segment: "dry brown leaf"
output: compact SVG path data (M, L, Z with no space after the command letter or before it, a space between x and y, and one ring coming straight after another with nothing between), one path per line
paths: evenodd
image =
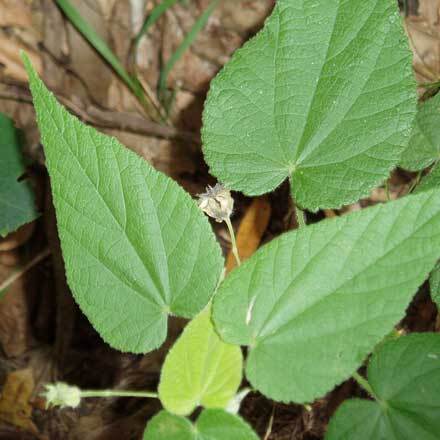
M23 0L0 0L0 26L5 27L23 27L21 28L31 27L33 23L32 18L32 12L31 8L30 3Z
M21 246L29 240L32 235L35 228L35 223L29 223L24 225L4 238L0 238L0 252L13 250Z
M29 402L34 388L34 381L31 369L24 369L12 372L7 376L6 381L2 389L0 400L0 420L38 435L38 430L32 419L32 407Z
M263 235L268 225L271 213L271 206L266 197L260 197L254 199L245 214L238 229L236 240L239 254L242 261L246 260L248 258L257 250ZM227 259L226 266L227 272L231 271L236 265L236 262L232 252L229 252Z
M325 209L323 210L326 218L332 218L337 217L337 213L334 210L330 209Z
M417 13L415 11L407 17L405 21L411 47L414 53L414 67L417 79L420 83L433 82L438 81L440 74L440 46L439 42L440 32L440 0L419 0L418 4Z
M25 50L30 58L32 63L40 75L42 71L42 61L40 55L33 51L23 43L0 32L0 45L1 49L0 54L0 61L2 73L6 76L20 82L27 82L27 75L20 57L20 51Z
M14 357L19 356L29 349L33 342L30 316L31 310L29 302L28 285L25 277L20 277L11 284L6 290L7 293L3 296L0 302L0 347L7 357ZM20 266L23 261L19 257L17 249L6 252L0 252L0 284L10 277L17 269L10 266Z

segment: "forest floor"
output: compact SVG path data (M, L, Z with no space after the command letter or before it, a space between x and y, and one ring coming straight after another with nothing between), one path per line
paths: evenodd
M139 439L147 421L160 407L158 402L139 399L87 399L78 410L64 409L46 410L40 394L45 383L61 380L85 388L156 389L164 355L183 327L183 320L172 320L168 342L158 351L144 356L118 353L105 344L74 303L65 279L48 179L24 69L19 58L19 49L26 50L46 83L69 109L84 121L113 136L178 182L193 195L203 192L206 186L214 183L201 154L199 134L203 104L210 81L235 50L259 30L273 7L275 0L222 0L192 45L177 62L167 78L167 89L174 91L169 101L170 121L166 127L153 121L154 115L140 107L133 95L111 69L61 13L54 0L0 0L0 111L10 116L26 135L25 156L29 164L27 172L35 191L40 217L0 241L0 284L18 271L24 272L8 287L7 293L0 301L0 439L95 440ZM149 30L135 50L133 43L149 7L159 2L140 0L71 0L83 16L96 30L130 71L136 71L144 86L155 93L161 70L199 16L209 6L210 0L187 0L173 6ZM276 404L257 393L247 395L240 412L264 440L322 440L330 416L345 398L363 393L354 382L348 381L309 407ZM257 246L296 226L287 186L283 185L269 197L252 200L237 193L233 221L236 228L245 218L246 224L238 235L249 255ZM412 0L401 4L414 56L414 67L419 84L440 80L440 0ZM439 322L435 308L423 286L410 307L406 318L399 326L404 330L439 330ZM312 222L386 200L386 188L379 188L367 199L338 211L324 211L308 218ZM415 175L397 170L389 180L391 199L407 192ZM231 247L227 232L222 224L212 224L226 255ZM30 270L22 268L35 261ZM420 87L420 97L427 91Z

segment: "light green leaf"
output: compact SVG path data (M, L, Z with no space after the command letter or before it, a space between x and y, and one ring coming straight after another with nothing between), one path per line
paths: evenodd
M383 344L373 356L368 367L369 382L378 401L371 401L355 399L344 402L330 421L326 440L438 440L440 431L440 334L425 333L423 334L412 334Z
M430 290L431 296L433 300L437 305L437 306L440 310L440 263L439 261L431 273L429 280Z
M243 421L240 417L221 410L210 409L202 412L194 426L188 419L162 411L149 422L145 431L143 439L146 440L246 440L258 440L258 438L249 425Z
M425 102L419 104L418 111L413 125L411 137L407 147L404 151L399 165L403 168L413 171L419 171L440 159L440 94L437 95Z
M34 198L31 190L29 186L26 182L19 182L18 180L25 171L22 163L19 133L15 128L12 120L0 113L0 168L1 172L0 179L0 236L5 236L9 233L14 231L20 226L33 220L38 216L34 204Z
M121 145L116 139L106 136L83 124L64 109L46 88L30 64L29 60L24 58L29 77L50 176L68 282L80 307L106 342L117 349L139 353L149 351L161 345L167 334L167 318L169 313L188 318L195 316L208 302L213 293L223 267L220 248L207 220L190 196L171 179L156 171L145 161Z
M240 347L224 343L216 333L211 322L211 311L209 307L191 321L168 354L162 368L159 389L159 396L164 408L175 414L188 415L199 405L209 408L226 408L235 395L242 378L242 355Z
M293 196L300 206L315 211L319 208L338 207L368 194L372 188L383 181L398 162L402 151L407 143L416 108L416 89L411 66L412 60L395 0L278 0L275 9L261 32L234 54L233 58L213 81L205 106L203 132L204 154L212 173L228 187L252 195L262 194L274 189L287 178L291 179Z
M323 395L354 372L372 350L404 315L406 307L419 286L426 278L440 255L440 190L405 198L286 233L263 247L225 279L214 298L213 311L214 324L221 337L227 342L250 346L246 366L246 375L254 387L270 398L279 401L309 402Z
M143 440L160 440L164 439L171 440L190 440L197 439L197 434L191 422L187 418L171 414L163 410L151 419L148 424L144 433Z

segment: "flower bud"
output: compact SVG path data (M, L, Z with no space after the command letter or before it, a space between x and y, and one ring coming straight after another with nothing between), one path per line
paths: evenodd
M81 391L78 387L69 385L62 382L58 382L54 384L45 384L45 393L42 393L46 400L46 408L58 406L62 407L70 407L75 408L79 406L81 399Z
M231 216L233 209L234 201L230 193L230 191L220 184L217 184L213 187L208 186L206 192L198 196L199 198L198 205L207 215L213 218L219 223L224 221Z

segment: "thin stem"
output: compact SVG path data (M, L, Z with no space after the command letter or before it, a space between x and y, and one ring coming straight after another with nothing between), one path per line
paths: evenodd
M377 399L373 390L371 386L367 380L358 373L356 371L352 376L354 379L359 385L362 388L373 398L377 401Z
M275 413L276 404L274 402L271 415L269 421L267 429L264 437L263 440L268 440L272 432L273 425Z
M408 191L408 194L411 194L420 181L422 174L423 170L422 170L420 171L419 171L411 186Z
M295 205L295 212L296 218L299 228L306 226L305 212L298 207L299 206Z
M228 216L225 220L231 239L232 249L233 254L236 260L238 266L240 266L241 262L238 251L235 234L229 217Z
M30 261L22 267L16 271L11 274L8 278L1 283L0 288L0 300L4 293L6 289L11 286L14 282L40 262L50 255L50 250L46 249L38 254Z
M385 188L386 192L387 201L390 201L391 199L390 190L389 181L387 180L385 184Z
M148 398L158 398L158 394L153 392L132 391L122 390L81 390L81 398L102 397L125 397Z

